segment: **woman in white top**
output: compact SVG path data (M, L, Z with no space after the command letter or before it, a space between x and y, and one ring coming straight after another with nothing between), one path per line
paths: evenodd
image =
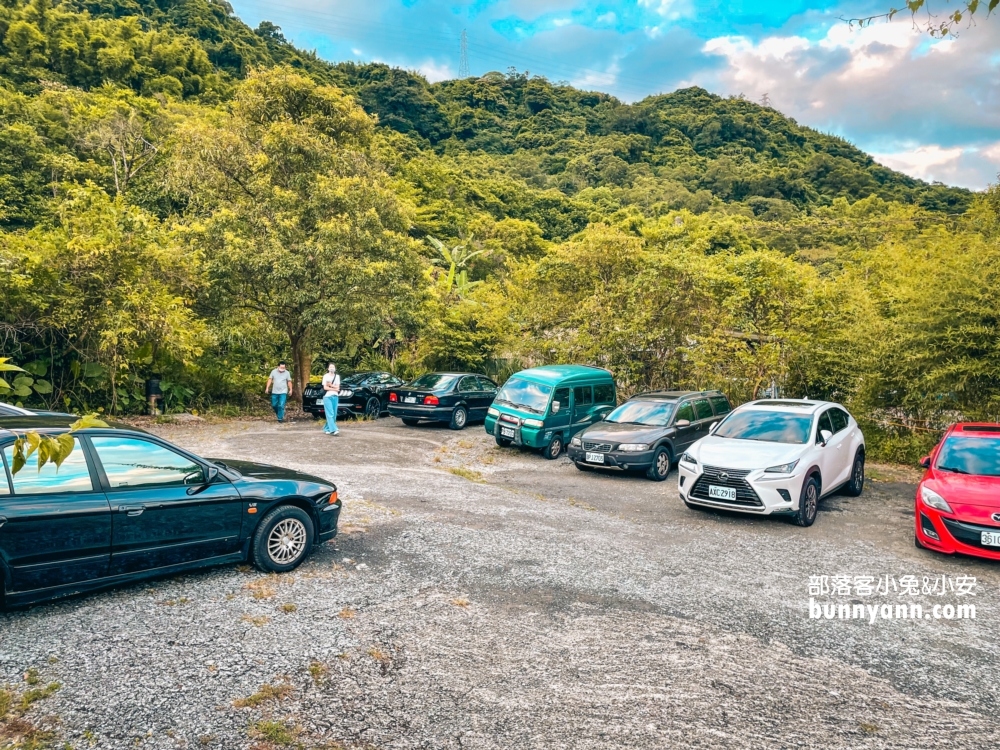
M339 431L336 422L339 401L340 379L334 363L329 363L327 373L323 376L322 383L325 393L323 399L323 403L326 419L325 434L338 435Z

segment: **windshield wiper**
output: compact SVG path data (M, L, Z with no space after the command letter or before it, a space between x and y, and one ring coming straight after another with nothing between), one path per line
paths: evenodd
M943 466L939 466L938 469L940 470L967 475L972 473L962 469L954 467Z

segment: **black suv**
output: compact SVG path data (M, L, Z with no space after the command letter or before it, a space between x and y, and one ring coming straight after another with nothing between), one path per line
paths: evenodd
M720 391L658 391L637 395L614 410L608 416L574 436L568 447L568 454L579 469L598 468L645 471L648 478L657 481L666 479L675 460L690 444L707 435L712 424L731 411L729 400Z
M402 380L387 372L367 371L342 377L338 407L338 416L348 415L363 416L374 419L386 412L389 389L402 384ZM323 399L325 392L321 383L309 383L303 393L303 410L316 417L324 417Z

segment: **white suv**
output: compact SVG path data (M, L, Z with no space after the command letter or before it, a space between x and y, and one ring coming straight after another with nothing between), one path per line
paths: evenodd
M791 399L752 401L736 409L678 458L679 492L687 507L704 506L764 515L786 514L802 526L810 526L815 520L819 499L844 486L846 494L857 496L863 491L865 450L864 437L854 418L840 405L828 402Z

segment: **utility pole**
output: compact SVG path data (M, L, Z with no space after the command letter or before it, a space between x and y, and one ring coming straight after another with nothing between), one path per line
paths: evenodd
M768 93L765 92L760 100L760 106L767 108L772 108L772 104Z
M470 77L471 74L469 68L467 44L467 34L464 28L461 33L460 46L460 56L458 77L462 79Z

